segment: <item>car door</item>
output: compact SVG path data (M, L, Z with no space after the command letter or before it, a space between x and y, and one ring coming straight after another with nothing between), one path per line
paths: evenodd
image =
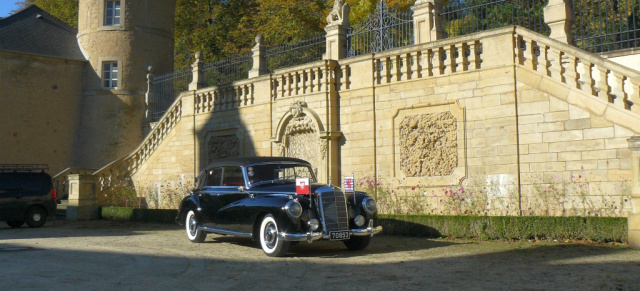
M25 180L24 173L2 173L0 176L0 220L20 220L24 219L27 206L27 203L24 196L24 178Z
M218 227L217 211L224 206L224 202L220 200L220 188L222 184L222 178L223 168L212 168L204 171L197 192L202 215L201 217L203 225L211 227Z
M219 189L219 199L223 202L224 206L218 210L217 217L220 227L231 230L243 232L246 232L246 226L251 223L249 220L249 214L243 202L244 199L249 199L249 194L244 190L246 185L245 184L244 174L241 167L224 167L222 181L222 185Z

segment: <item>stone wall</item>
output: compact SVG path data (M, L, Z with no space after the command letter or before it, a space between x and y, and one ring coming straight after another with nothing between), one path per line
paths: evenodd
M334 61L325 61L276 71L269 75L237 82L230 86L200 89L182 94L182 118L132 176L137 185L153 184L155 188L184 176L192 177L214 157L221 155L297 156L311 160L321 181L338 184L344 176L355 174L360 189L374 191L384 212L574 215L624 215L629 209L631 168L626 139L639 133L633 125L640 121L636 106L624 106L625 102L639 101L636 72L523 29L506 28L379 53ZM226 141L236 149L224 148L216 141Z
M85 62L67 60L6 52L0 52L0 106L3 110L0 116L0 135L2 139L0 146L0 163L43 163L49 165L50 172L54 174L73 164L74 150L79 125L82 87L82 75ZM20 110L9 110L14 107Z

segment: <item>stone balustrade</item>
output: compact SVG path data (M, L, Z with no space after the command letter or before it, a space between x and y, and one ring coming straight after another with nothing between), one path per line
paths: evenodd
M240 107L249 106L254 104L254 86L252 82L248 81L244 81L225 86L219 86L207 88L196 92L195 99L195 113L199 114L222 110L240 108Z
M537 72L542 75L563 83L572 88L580 90L586 94L597 98L604 107L608 105L636 113L640 113L640 73L626 67L588 53L569 45L540 35L523 28L518 27L514 35L516 64L520 65ZM598 109L592 108L597 111L605 109L603 107Z
M329 60L323 60L323 61L311 63L307 65L290 68L276 71L271 78L272 95L274 100L285 97L298 96L308 94L328 92L330 84L334 84L335 78L335 71L338 66L337 61Z

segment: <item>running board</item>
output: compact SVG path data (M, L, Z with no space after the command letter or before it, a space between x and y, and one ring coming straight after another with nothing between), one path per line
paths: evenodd
M234 236L250 238L252 237L252 233L245 233L218 228L208 227L202 226L198 226L197 228L206 232L208 232L225 235L230 235Z

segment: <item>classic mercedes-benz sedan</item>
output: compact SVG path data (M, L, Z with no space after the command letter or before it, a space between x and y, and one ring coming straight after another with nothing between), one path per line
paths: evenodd
M317 183L312 167L308 162L299 159L278 157L252 157L223 159L215 161L201 172L196 181L196 187L181 203L176 222L185 225L187 237L191 242L203 242L208 233L246 237L259 242L265 254L269 256L282 256L286 254L292 242L311 242L321 239L342 241L348 249L361 250L367 247L372 236L382 231L382 226L374 226L377 210L375 201L364 192L345 193L342 189L329 185Z

